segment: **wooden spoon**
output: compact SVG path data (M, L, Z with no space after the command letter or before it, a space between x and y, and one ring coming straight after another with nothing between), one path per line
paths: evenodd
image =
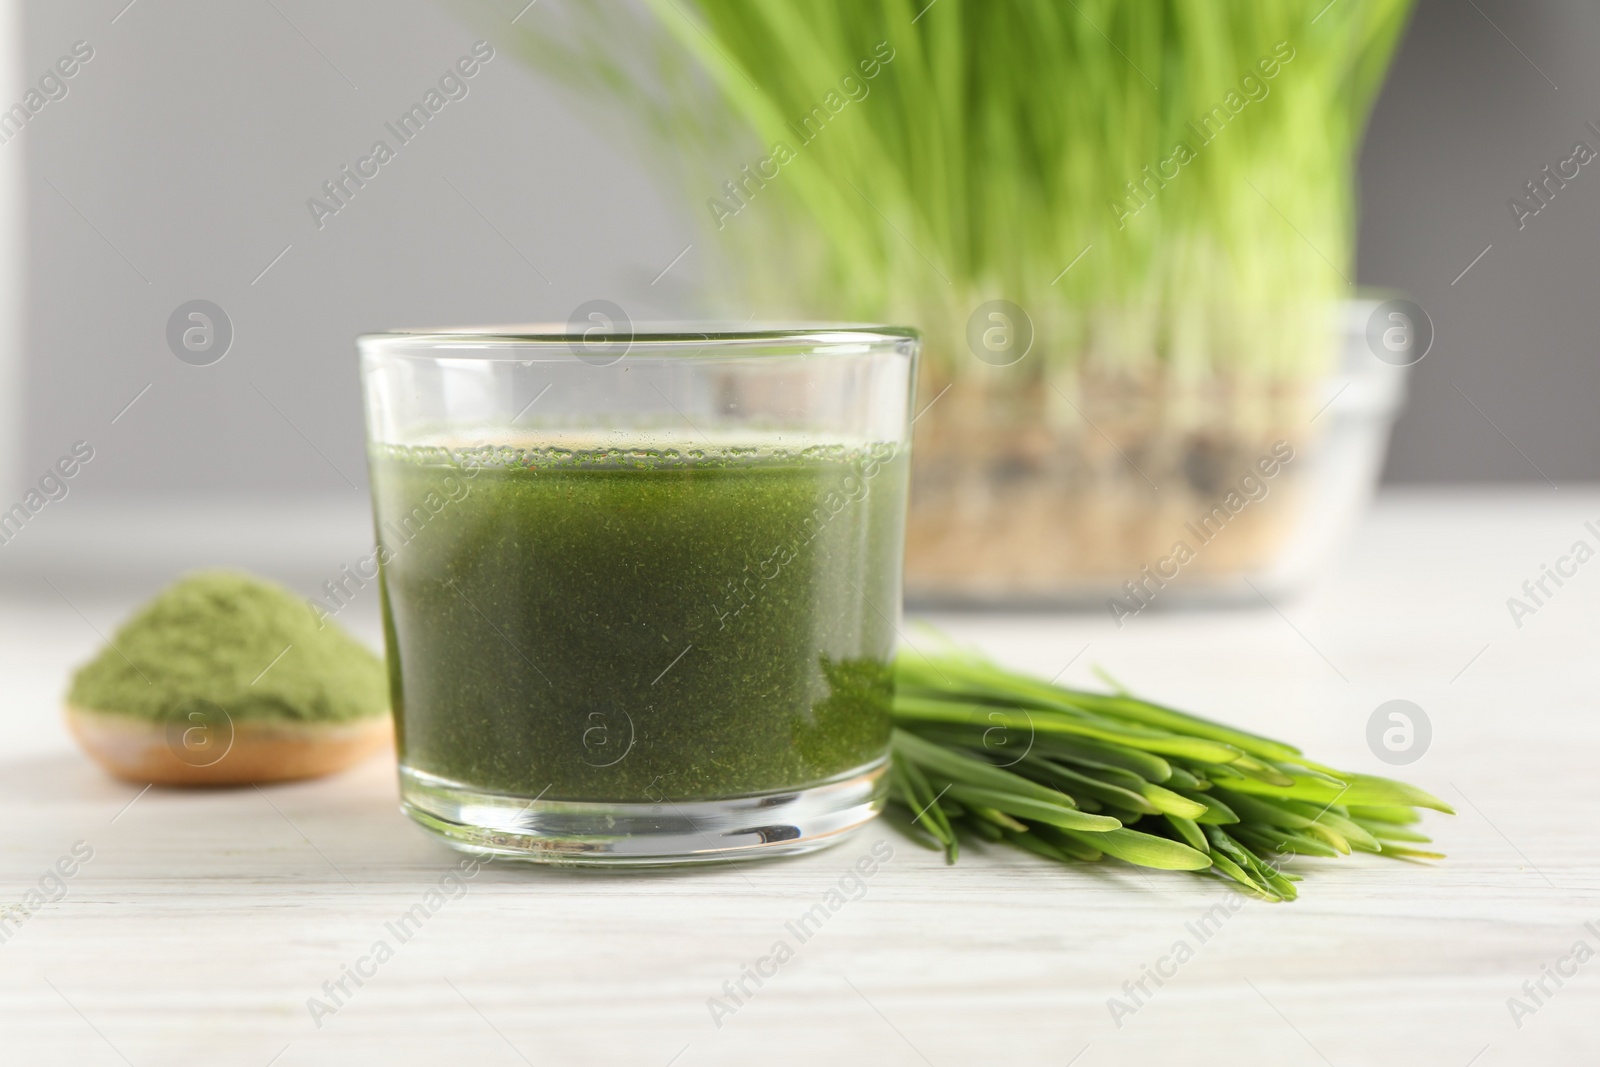
M393 741L392 716L384 714L348 722L320 723L234 721L218 708L211 715L193 714L194 721L156 721L67 705L65 712L70 731L87 753L111 773L130 782L177 786L221 786L281 781L317 777L350 767Z

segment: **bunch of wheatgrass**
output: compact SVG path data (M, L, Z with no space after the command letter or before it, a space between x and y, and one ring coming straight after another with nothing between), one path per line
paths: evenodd
M709 230L699 247L720 250L727 268L713 286L742 314L913 322L928 334L933 378L978 368L961 351L968 317L980 302L1001 297L1025 307L1038 331L1037 354L1018 373L1086 366L1095 371L1195 378L1221 373L1300 378L1321 373L1331 353L1330 304L1349 290L1354 232L1354 159L1365 122L1409 12L1412 0L668 0L538 7L504 29L524 0L453 0L492 15L524 58L624 108L658 159L676 173Z
M1430 840L1414 828L1420 807L1453 813L1446 803L1407 783L1340 771L1309 760L1296 747L1120 693L1102 694L1069 689L1012 672L970 653L947 650L930 655L902 650L896 662L895 728L891 758L891 798L905 810L913 837L943 850L954 863L962 835L1013 844L1058 861L1096 861L1107 855L1142 867L1216 872L1263 899L1294 900L1298 877L1278 869L1284 855L1333 857L1359 851L1416 859L1443 858L1413 846Z

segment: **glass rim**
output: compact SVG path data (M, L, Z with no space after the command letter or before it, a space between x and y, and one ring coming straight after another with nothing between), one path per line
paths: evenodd
M882 346L921 341L921 332L911 327L848 323L761 324L754 326L716 322L646 323L599 337L573 332L568 325L554 323L496 326L396 330L362 333L356 340L362 354L423 358L474 358L472 353L502 348L563 350L581 352L623 347L631 354L673 355L675 350L691 345L698 346L691 355L734 352L753 355L744 349L772 346ZM406 351L415 346L458 351L454 357L431 351ZM493 355L481 354L476 358L493 359Z

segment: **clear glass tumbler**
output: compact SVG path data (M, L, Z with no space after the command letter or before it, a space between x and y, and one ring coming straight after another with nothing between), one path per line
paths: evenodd
M910 415L918 337L911 329L828 326L731 332L478 330L376 334L359 339L387 650L403 806L415 820L460 848L555 863L652 865L809 851L867 822L883 806L894 649L900 614Z

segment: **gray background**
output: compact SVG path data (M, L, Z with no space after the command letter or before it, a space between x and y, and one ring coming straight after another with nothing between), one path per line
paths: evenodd
M23 478L35 477L76 439L91 440L98 454L78 483L102 499L351 494L365 484L352 336L365 330L410 324L564 319L584 299L609 296L641 318L704 312L695 284L705 250L695 248L651 284L697 234L688 207L673 202L615 128L531 74L505 49L320 232L304 205L483 34L424 0L92 0L29 0L26 70L35 76L82 38L97 54L12 145L28 152L31 312L25 363ZM1588 167L1519 233L1506 200L1581 138L1600 148L1584 120L1600 121L1600 71L1592 61L1600 11L1585 3L1423 0L1378 109L1362 164L1361 284L1405 288L1432 314L1438 340L1415 374L1412 403L1397 429L1388 476L1394 482L1592 479L1600 367L1591 356L1600 310L1594 291L1600 165ZM235 324L233 350L213 367L185 366L165 348L166 319L177 305L201 297L223 306ZM552 17L544 0L520 18Z

